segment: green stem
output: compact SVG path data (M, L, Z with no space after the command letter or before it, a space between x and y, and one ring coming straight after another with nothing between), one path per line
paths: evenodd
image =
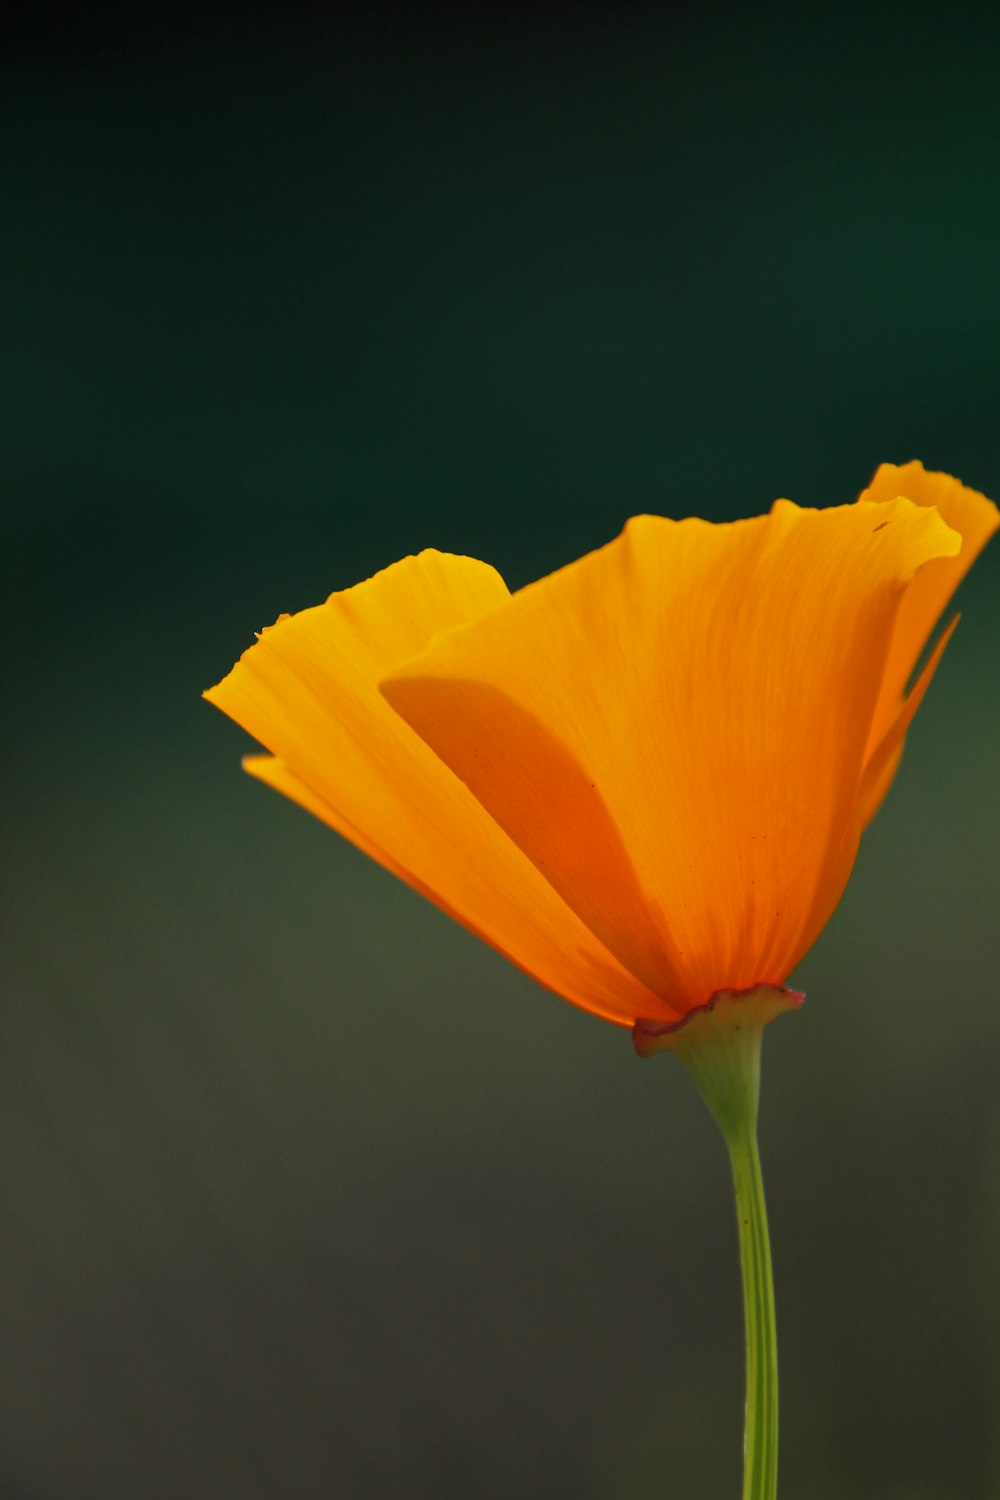
M693 1077L725 1139L733 1174L742 1275L746 1361L743 1500L776 1500L778 1461L778 1385L776 1332L771 1253L757 1135L762 1028L777 1015L802 1003L802 995L779 987L762 985L748 991L719 991L708 1004L679 1026L637 1022L633 1037L641 1056L668 1049L678 1056Z
M767 1218L755 1125L745 1131L726 1137L733 1176L738 1224L743 1291L746 1358L746 1383L743 1500L774 1500L777 1493L778 1435L778 1391L776 1331L772 1268Z

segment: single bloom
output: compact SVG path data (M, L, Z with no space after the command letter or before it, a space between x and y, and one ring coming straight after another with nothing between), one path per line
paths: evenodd
M244 762L248 771L311 811L554 992L613 1023L675 1026L721 991L782 985L829 919L848 879L862 833L892 782L907 732L954 626L949 624L913 682L914 668L957 585L1000 522L996 506L957 480L913 464L881 466L856 503L816 511L779 499L766 516L722 524L639 515L609 544L511 595L496 570L474 559L427 550L266 629L208 697L268 749Z

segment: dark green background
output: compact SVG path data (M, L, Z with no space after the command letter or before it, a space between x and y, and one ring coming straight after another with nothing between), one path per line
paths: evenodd
M741 1373L737 1257L722 1147L689 1082L671 1060L636 1061L626 1035L563 1006L319 825L239 774L246 738L198 698L264 624L427 544L488 557L515 586L610 538L633 511L727 517L761 511L777 493L818 505L852 498L879 460L920 457L1000 496L998 35L989 8L951 6L932 19L900 9L556 10L467 21L382 10L339 30L317 12L205 24L149 15L145 31L24 32L2 65L2 340L6 582L0 1493L11 1500L443 1496L709 1500L738 1494ZM799 973L810 1003L768 1034L762 1132L774 1235L783 1365L783 1493L791 1500L983 1500L1000 1492L1000 1130L995 952L999 879L996 549L962 593L963 618L841 908Z

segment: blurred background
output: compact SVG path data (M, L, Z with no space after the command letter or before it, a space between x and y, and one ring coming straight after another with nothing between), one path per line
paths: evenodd
M34 11L10 40L2 63L5 653L4 976L0 1110L0 1494L7 1500L449 1496L712 1500L739 1493L742 1366L738 1268L726 1165L717 1133L679 1066L634 1058L628 1036L558 1002L324 828L239 772L247 738L200 699L263 625L426 545L487 557L515 587L608 539L638 510L721 519L760 512L779 494L809 505L851 500L880 460L917 457L1000 496L999 33L992 7L663 8L627 5L474 11L285 9L56 24ZM810 1003L767 1035L761 1129L774 1239L782 1355L783 1493L811 1500L980 1500L1000 1493L1000 1048L995 953L1000 871L997 549L961 591L962 619L840 910L798 975Z

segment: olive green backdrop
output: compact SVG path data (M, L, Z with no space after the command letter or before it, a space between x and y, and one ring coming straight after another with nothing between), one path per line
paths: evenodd
M11 1500L442 1496L710 1500L738 1494L742 1380L736 1246L722 1144L673 1060L637 1061L627 1036L553 999L325 829L239 773L246 737L198 698L264 625L426 544L488 557L515 586L614 536L629 513L752 515L781 493L809 505L852 499L879 460L920 457L1000 496L998 35L988 7L950 6L935 19L887 8L548 10L468 21L385 10L340 31L317 12L206 25L148 16L145 30L25 31L2 64L2 320L5 607L0 1493ZM777 1270L783 1382L783 1494L803 1500L983 1500L1000 1492L1000 1023L997 1010L999 553L994 550L962 593L963 622L914 729L901 777L867 839L847 897L799 974L810 1001L767 1035L762 1125Z

